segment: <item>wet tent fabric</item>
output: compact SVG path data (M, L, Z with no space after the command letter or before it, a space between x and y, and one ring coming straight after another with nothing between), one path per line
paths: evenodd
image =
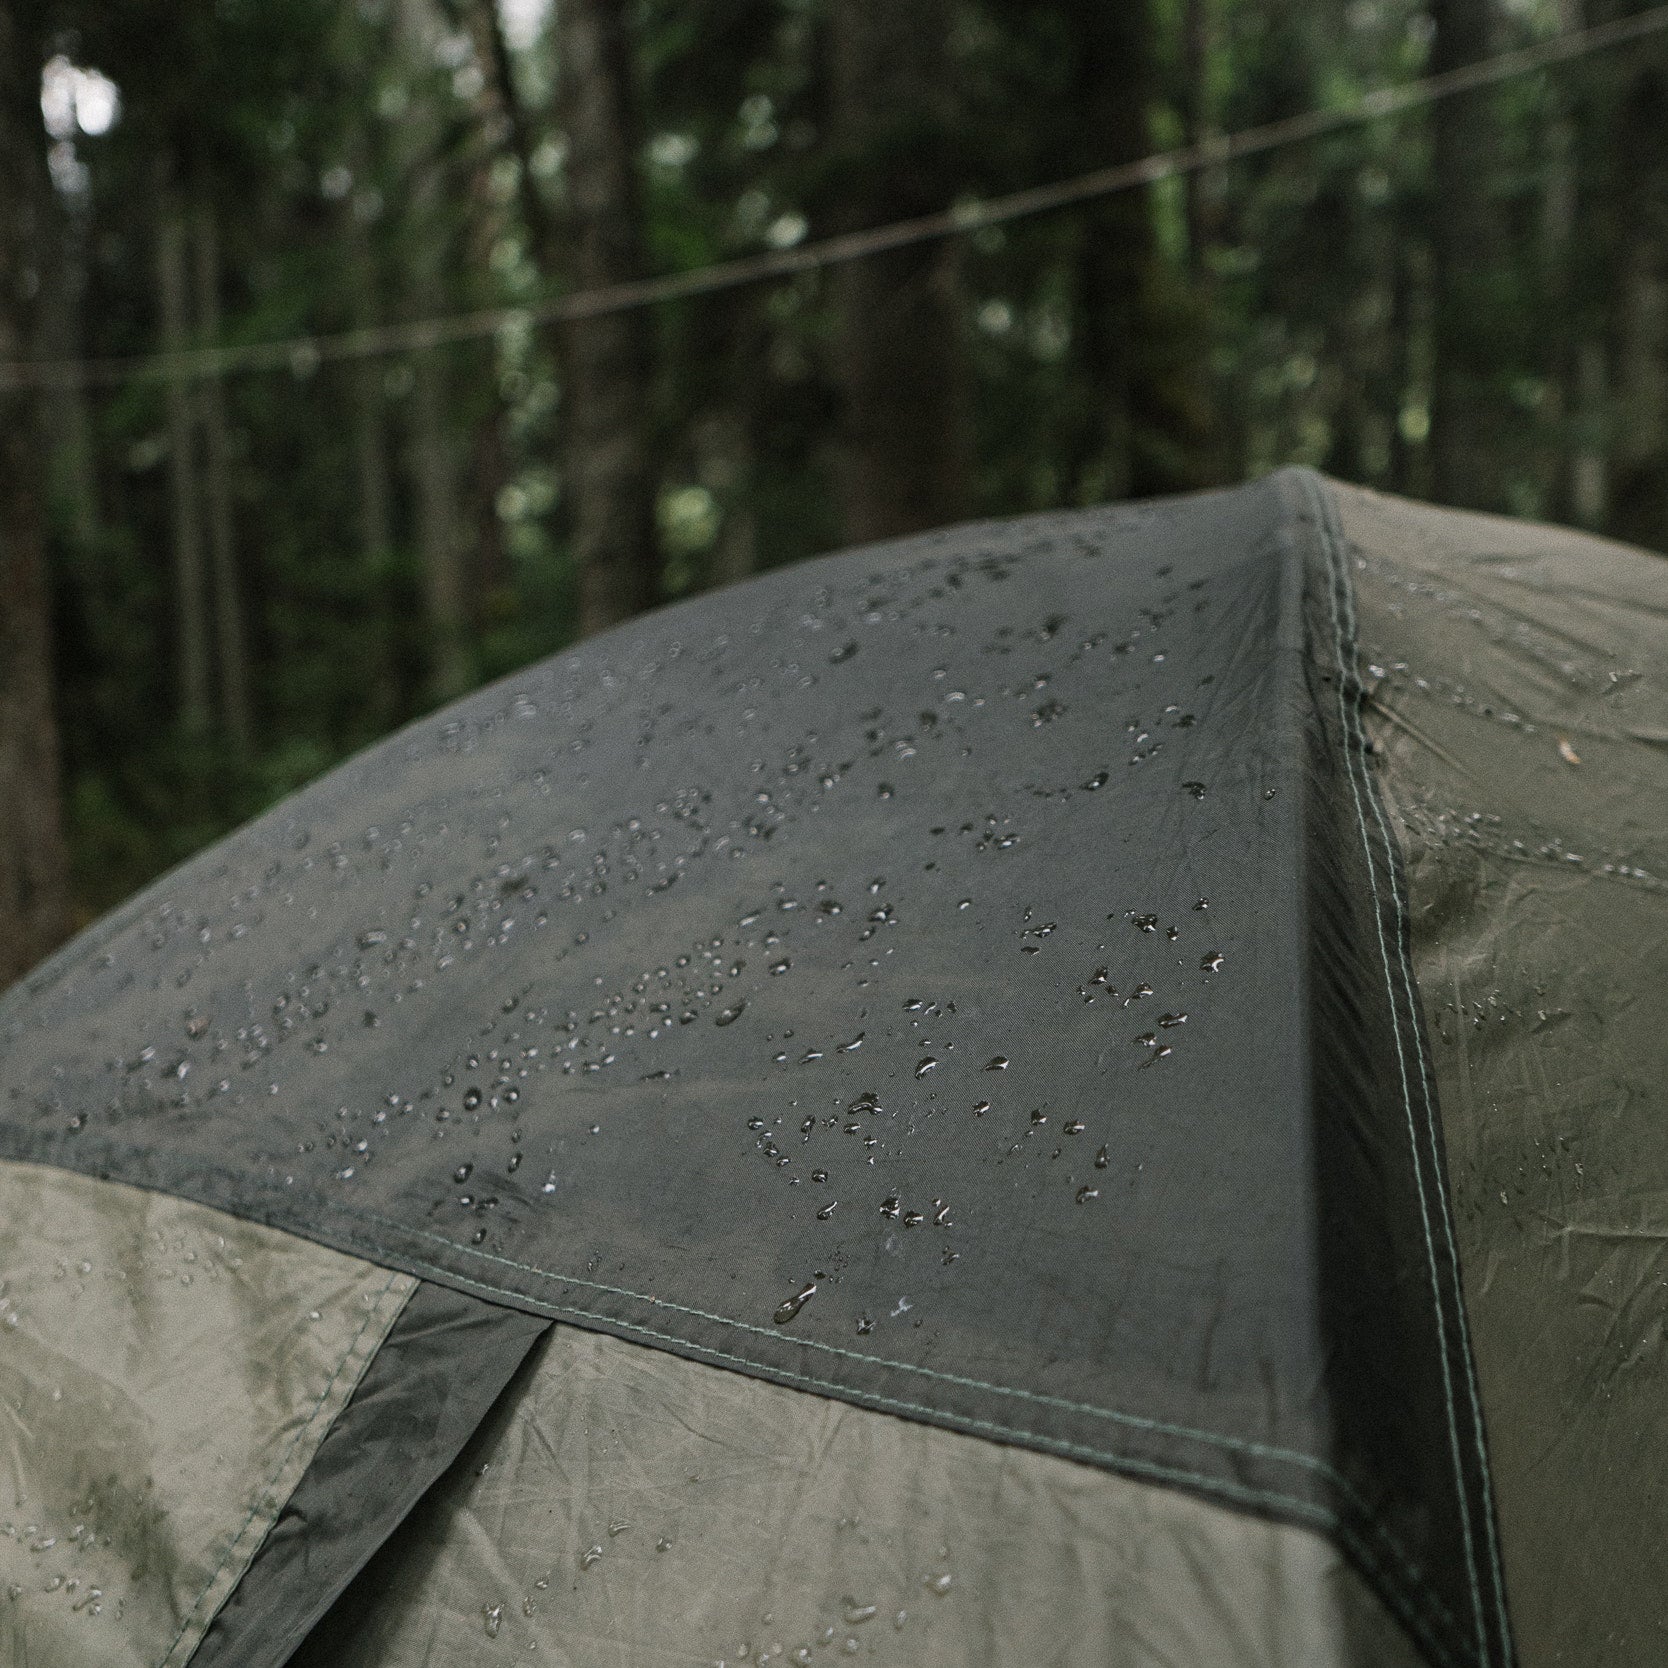
M1503 1554L1523 1663L1642 1668L1668 1661L1668 1348L1668 1115L1668 560L1590 538L1335 489L1340 531L1351 545L1373 734L1410 881L1414 956L1456 1195L1455 1224L1492 1450Z
M368 1559L455 1461L549 1322L424 1282L415 1289L236 1584L205 1630L191 1662L198 1668L281 1668Z
M24 1668L180 1668L251 1559L418 1282L413 1278L179 1199L44 1167L0 1161L0 1661Z
M1374 499L1292 471L1237 493L969 528L822 561L644 620L414 726L166 880L0 1000L0 1154L203 1203L426 1283L416 1289L199 1648L231 1662L282 1613L311 1619L388 1539L308 1647L400 1668L445 1638L483 1661L537 1644L578 1664L641 1660L668 1611L701 1650L817 1650L827 1626L876 1660L1172 1661L1469 1664L1513 1661L1507 1590L1526 1665L1660 1661L1656 1259L1662 1093L1663 564L1637 551ZM477 1398L425 1421L387 1414L469 1374L446 1351L475 1339ZM405 1428L404 1487L359 1492L354 1461ZM994 1549L1027 1532L1080 1579L1019 1578ZM906 1609L841 1628L846 1600ZM509 1390L462 1458L452 1456L513 1372Z
M303 1649L293 1668L412 1668L432 1662L533 1661L562 1668L682 1668L689 1663L788 1664L853 1660L896 1668L1158 1668L1313 1668L1356 1663L1415 1668L1419 1654L1339 1552L1315 1531L1224 1508L1186 1492L791 1390L613 1338L558 1326L442 1486L431 1494Z
M826 560L649 618L485 692L377 748L185 868L52 961L0 1008L8 1100L0 1141L12 1153L201 1199L462 1291L781 1384L1175 1487L1328 1536L1434 1664L1509 1660L1485 1451L1432 1108L1401 1072L1420 1022L1407 985L1384 979L1405 924L1361 746L1342 554L1322 531L1323 486L1297 472L1233 494L970 528Z

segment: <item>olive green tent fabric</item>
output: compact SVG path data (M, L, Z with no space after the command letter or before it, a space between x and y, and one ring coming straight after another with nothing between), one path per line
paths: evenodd
M417 1281L282 1233L166 1196L43 1167L0 1160L0 1662L20 1668L180 1668L248 1563Z
M1668 1659L1668 843L1668 560L1566 532L1438 510L1336 488L1343 532L1353 544L1371 722L1409 873L1413 956L1443 1115L1467 1305L1489 1436L1507 1582L1523 1668L1657 1668Z
M426 1668L430 1664L534 1662L549 1668L653 1668L858 1661L904 1668L1343 1668L1412 1668L1420 1659L1362 1582L1322 1536L1096 1468L856 1407L559 1324L450 1473L303 1647L291 1668Z

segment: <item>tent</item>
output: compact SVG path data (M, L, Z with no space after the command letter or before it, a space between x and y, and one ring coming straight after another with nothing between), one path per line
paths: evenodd
M1659 1664L1668 1660L1668 1267L1668 564L1593 537L1400 502L1291 469L1240 490L956 528L798 566L640 619L413 724L179 869L64 949L0 1002L0 1659L23 1668L412 1668L432 1664L1337 1665Z

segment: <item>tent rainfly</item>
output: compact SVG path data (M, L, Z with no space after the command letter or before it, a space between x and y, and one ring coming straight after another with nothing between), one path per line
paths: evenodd
M1239 491L969 526L826 558L640 619L410 726L195 859L78 939L0 1001L0 1660L25 1668L386 1668L522 1662L588 1668L818 1664L1222 1668L1656 1668L1668 1659L1668 563L1569 532L1422 507L1287 470Z

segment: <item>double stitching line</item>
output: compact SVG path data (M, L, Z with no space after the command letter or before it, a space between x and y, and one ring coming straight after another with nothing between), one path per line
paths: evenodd
M862 1404L920 1416L961 1430L1009 1437L1033 1447L1166 1482L1192 1484L1198 1491L1253 1506L1278 1506L1326 1531L1336 1533L1382 1583L1392 1605L1445 1668L1455 1668L1456 1658L1411 1601L1409 1593L1385 1572L1376 1553L1345 1518L1316 1502L1102 1449L995 1421L885 1395L762 1362L612 1316L546 1302L541 1305L555 1316L617 1328L621 1331L691 1350L702 1356L748 1368L815 1389L830 1391L844 1402L855 1397ZM1080 1405L969 1379L957 1379L928 1369L823 1346L843 1354L891 1368L924 1373L932 1377L1073 1408ZM468 1286L497 1297L526 1297L521 1293L407 1256L402 1259L409 1267L428 1272L451 1284ZM1413 1590L1433 1604L1440 1617L1452 1626L1454 1620L1436 1593L1428 1588L1392 1537L1379 1530L1402 1564ZM1233 1439L1166 1425L1083 1405L1079 1410L1233 1444ZM1275 1449L1266 1452L1306 1461L1311 1458ZM761 1330L740 1322L724 1323L746 1330ZM441 1240L459 1251L472 1249ZM1349 1484L1339 1476L1339 1484L1348 1492ZM1244 1448L1257 1448L1256 1444L1236 1444Z
M1430 1603L1437 1617L1455 1627L1452 1614L1394 1535L1379 1521L1349 1479L1324 1460L1308 1454L1072 1400L865 1353L810 1338L784 1340L781 1334L751 1323L640 1292L553 1271L475 1248L371 1211L342 1210L348 1219L377 1223L467 1257L550 1282L579 1287L640 1302L729 1328L894 1372L917 1374L936 1382L1008 1397L1045 1407L1102 1418L1135 1429L1187 1438L1255 1458L1283 1461L1313 1472L1334 1484L1381 1539L1408 1584ZM704 1351L718 1358L849 1395L854 1387L819 1379L596 1312L546 1303L545 1307L580 1319L599 1320L650 1337ZM463 1281L498 1296L527 1298L530 1294L466 1276L408 1255L403 1260L449 1281ZM1293 1497L1224 1483L1223 1488L1252 1503L1291 1505ZM1341 1517L1327 1512L1326 1521L1360 1549L1363 1560L1375 1569L1382 1567ZM1152 1464L1085 1447L1082 1452L1104 1462L1132 1467ZM1216 1488L1217 1481L1199 1474L1156 1467L1156 1473ZM1035 1443L1056 1442L1042 1434L990 1423L989 1428ZM944 1418L943 1411L877 1396L872 1399Z
M1306 474L1303 486L1314 507L1319 535L1331 579L1329 589L1338 677L1339 715L1345 738L1346 765L1373 898L1374 919L1390 1007L1437 1325L1447 1417L1480 1661L1489 1656L1468 1491L1466 1487L1448 1347L1447 1321L1424 1178L1425 1161L1419 1150L1403 1034L1403 1020L1384 932L1377 869L1362 799L1371 805L1387 854L1386 864L1402 979L1410 1019L1415 1017L1413 988L1400 930L1407 916L1395 874L1389 834L1365 767L1364 734L1345 697L1356 676L1345 645L1355 641L1355 616L1341 533L1326 489ZM1440 1163L1440 1146L1424 1053L1416 1022L1412 1026L1419 1067L1437 1209L1455 1285L1454 1298L1459 1344L1465 1369L1478 1468L1484 1494L1487 1552L1503 1651L1509 1659L1511 1634L1504 1607L1504 1585L1494 1530L1492 1492L1482 1438L1481 1412L1464 1313L1463 1296L1458 1289L1458 1261Z

